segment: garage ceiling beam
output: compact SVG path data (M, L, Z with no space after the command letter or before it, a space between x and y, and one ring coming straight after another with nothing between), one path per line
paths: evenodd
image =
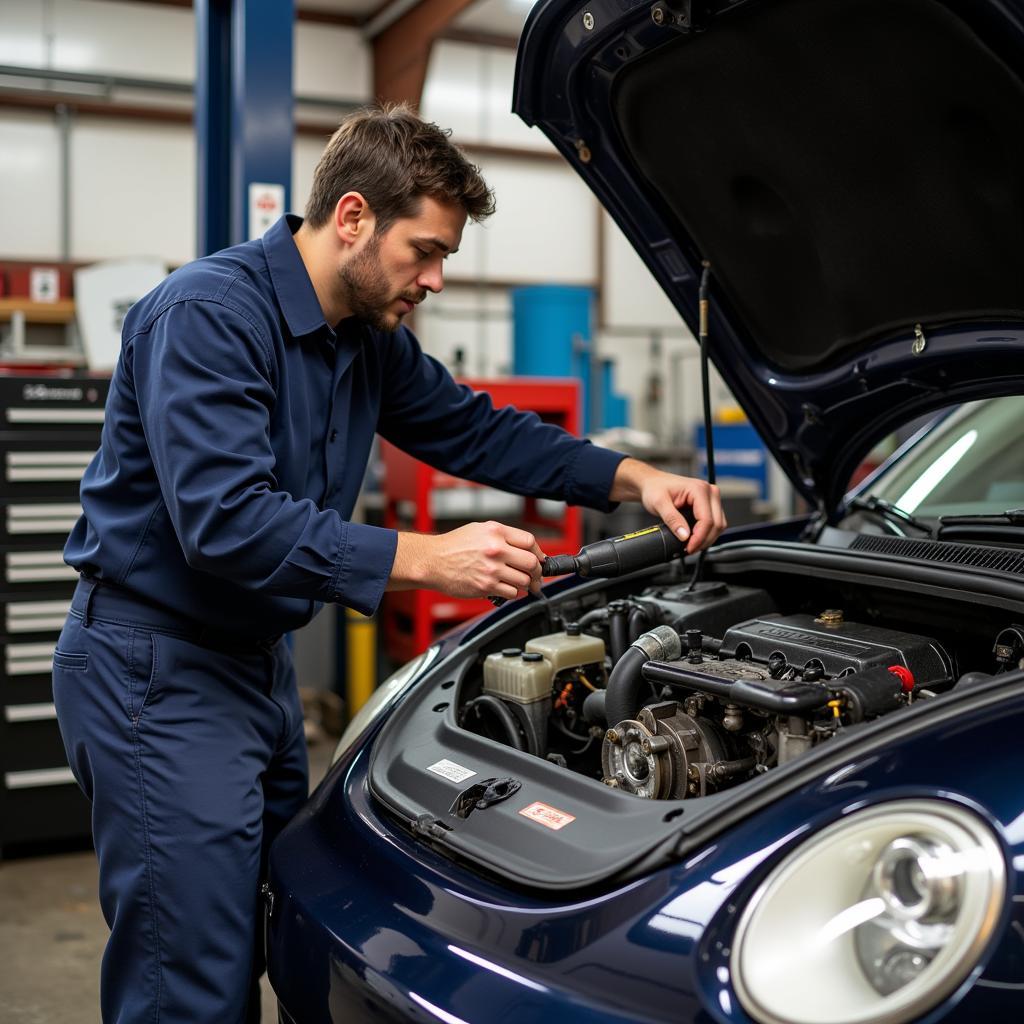
M472 4L473 0L412 0L411 6L406 0L394 0L366 25L363 33L372 41L374 64L374 95L379 101L406 102L418 107L421 101L433 41L444 33L454 19Z

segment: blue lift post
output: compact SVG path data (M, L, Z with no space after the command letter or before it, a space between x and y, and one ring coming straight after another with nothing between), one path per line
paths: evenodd
M283 187L283 209L290 210L293 137L293 58L294 0L194 0L197 52L194 115L197 159L197 256L203 256L248 239L256 233L249 222L249 186L255 182Z
M195 0L197 59L195 102L195 122L197 157L197 255L201 256L248 239L255 233L249 222L249 187L255 182L284 188L284 211L290 208L293 135L293 58L294 0Z

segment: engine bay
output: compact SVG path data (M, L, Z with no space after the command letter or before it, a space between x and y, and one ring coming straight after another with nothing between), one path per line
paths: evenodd
M1008 622L993 630L990 619L967 622L933 614L926 601L837 590L827 584L760 586L709 578L690 588L688 582L648 586L549 606L540 626L515 635L516 642L484 653L462 687L457 712L459 726L641 799L680 801L729 789L793 760L843 732L958 687L1024 666L1024 629Z

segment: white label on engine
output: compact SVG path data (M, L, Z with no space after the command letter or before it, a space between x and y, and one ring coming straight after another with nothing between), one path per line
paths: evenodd
M477 773L453 762L447 759L443 759L428 767L428 770L454 782L460 783L477 774Z

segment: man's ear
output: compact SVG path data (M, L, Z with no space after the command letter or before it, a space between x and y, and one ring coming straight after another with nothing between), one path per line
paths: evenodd
M343 195L336 204L334 222L339 240L345 245L354 245L362 238L371 236L375 227L375 218L367 202L361 194L353 191Z

